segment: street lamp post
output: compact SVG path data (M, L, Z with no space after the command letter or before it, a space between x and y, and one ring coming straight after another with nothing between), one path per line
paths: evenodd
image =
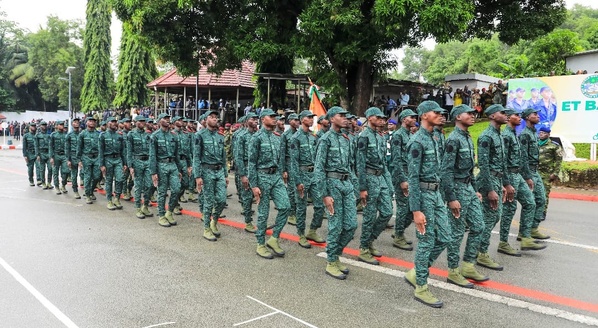
M65 73L69 74L68 75L69 91L68 105L69 117L69 131L72 131L72 121L74 117L72 109L71 101L72 91L72 87L71 72L77 68L70 66L66 69Z

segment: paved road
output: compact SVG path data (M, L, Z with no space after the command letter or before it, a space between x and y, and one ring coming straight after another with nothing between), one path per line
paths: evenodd
M495 255L506 268L502 273L483 270L493 279L466 295L462 289L442 283L447 267L444 253L435 265L433 290L445 303L445 308L436 311L412 300L412 288L403 282L402 275L412 263L414 254L393 248L389 231L384 232L377 244L386 256L381 266L375 267L355 262L354 252L358 245L359 229L343 260L348 261L351 273L347 281L337 281L324 274L325 260L318 256L324 250L319 246L306 251L289 239L281 242L287 253L286 258L267 261L255 256L255 238L241 229L240 207L235 196L228 201L227 220L221 229L223 236L216 244L201 239L202 222L191 214L178 217L180 225L170 228L158 227L156 218L141 220L135 218L133 204L125 201L123 211L108 212L102 197L93 206L72 198L72 194L62 195L28 186L24 162L17 151L0 152L0 283L0 327L183 327L409 327L506 327L581 327L598 324L598 286L593 280L598 274L597 203L552 199L549 218L543 225L544 231L554 236L545 252L525 253L521 259ZM295 228L287 225L285 236L292 239L296 233ZM188 213L197 212L197 204L183 204ZM494 255L499 236L493 233L491 250ZM414 237L414 230L410 228L407 235Z

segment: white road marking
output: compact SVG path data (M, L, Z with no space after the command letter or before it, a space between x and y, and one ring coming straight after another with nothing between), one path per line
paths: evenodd
M243 324L261 319L269 316L274 315L279 313L305 325L305 326L313 328L317 328L317 327L300 319L293 316L281 310L275 308L267 304L248 295L246 295L246 297L260 304L273 310L274 310L274 312L255 318L239 323L232 325L234 326L238 326Z
M72 328L78 328L78 326L72 321L63 313L46 298L28 282L14 269L7 263L4 259L0 258L0 263L8 273L9 273L24 287L45 307L58 319L67 327Z
M177 322L163 322L165 323L156 324L144 327L142 328L150 328L162 326L174 324Z
M561 241L553 239L547 239L545 240L541 240L541 242L556 244L567 246L575 247L585 249L596 251L598 251L598 247L596 246L587 245L583 244ZM509 236L513 237L517 237L518 235L517 234L509 233ZM493 230L492 233L495 234L499 234L499 232Z
M575 322L598 327L598 318L587 316L549 307L494 294L479 290L462 288L448 283L433 279L428 279L429 285L486 300L492 302L503 304L512 307L524 309L541 314L552 316ZM380 266L375 266L342 257L338 258L344 263L401 278L404 278L405 274L404 272ZM316 255L323 258L328 257L324 251Z

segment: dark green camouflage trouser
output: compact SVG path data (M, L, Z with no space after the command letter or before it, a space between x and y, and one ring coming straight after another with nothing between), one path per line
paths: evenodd
M35 155L28 155L27 157L28 161L27 162L27 167L29 183L34 181L34 168L37 176L38 173L36 172L38 172L36 166L39 165L36 160L36 159ZM41 181L41 178L38 174L37 179L39 181Z
M210 215L213 221L217 222L226 204L226 196L227 188L225 179L222 170L213 170L203 168L203 187L202 191L203 195L203 208L202 212L204 216L204 228L210 228Z
M342 181L334 178L326 178L326 185L328 189L328 193L334 200L334 215L332 215L326 210L328 217L328 233L326 241L327 262L335 262L342 253L344 249L354 237L354 233L357 227L357 221L356 202L353 183L349 180Z
M300 236L305 234L306 224L307 201L308 195L311 195L313 201L314 215L310 225L310 229L319 229L322 225L322 220L324 209L321 196L316 186L316 183L313 178L313 172L302 171L300 169L298 173L300 181L305 181L304 188L304 198L300 197L298 192L295 192L296 198L297 231Z
M78 162L80 161L79 159L75 158L71 160L70 175L72 184L72 188L74 192L78 192L79 183L78 179L80 174L83 172L79 172ZM81 180L84 181L83 177Z
M427 284L427 279L429 275L429 268L452 239L452 235L450 226L448 222L447 208L440 192L422 189L420 197L422 198L422 211L426 218L425 234L420 234L416 229L416 234L418 242L415 254L415 261L416 281L417 285L422 286Z
M360 249L367 249L370 245L384 230L392 214L392 197L389 186L387 185L385 177L382 175L378 176L370 174L367 174L368 195L366 199L366 205L363 211L362 229L361 233L360 244Z
M37 178L43 182L41 183L46 183L51 184L53 175L52 166L50 165L49 158L49 154L42 154L36 164L37 174ZM46 170L47 172L47 177L46 174Z
M532 228L537 228L542 220L543 219L544 211L547 201L546 197L547 197L542 178L537 171L532 171L532 179L534 183L534 188L533 193L536 206L535 214L534 216L534 220L532 224Z
M413 215L409 208L409 198L403 194L403 192L398 183L395 187L395 200L396 206L395 229L395 236L399 237L404 234L406 229L413 221Z
M135 207L140 208L142 204L142 196L143 198L143 204L149 206L151 194L149 194L149 191L152 190L152 183L151 176L149 170L149 160L134 159L132 165L133 170L134 168L134 191Z
M258 184L257 186L261 192L260 201L258 205L257 230L255 233L258 245L265 245L265 236L270 206L270 198L274 201L275 206L278 210L272 236L278 238L285 224L286 224L290 209L290 206L286 187L282 180L280 173L269 174L262 172L258 172Z
M55 155L54 158L53 170L53 174L54 186L59 189L60 185L60 181L62 186L66 186L68 176L70 172L68 166L66 158L64 155ZM59 180L59 176L60 178L62 180Z
M522 208L520 216L519 231L523 237L530 237L532 225L534 221L535 209L536 209L533 195L526 182L519 173L509 173L509 178L515 190L515 201L511 202L506 202L503 206L503 212L501 217L500 230L500 241L508 242L510 227L517 208L517 201L521 204Z
M484 221L485 225L484 230L482 234L481 239L479 250L480 253L487 253L489 248L491 233L496 224L498 223L502 215L503 209L503 205L502 201L503 195L501 178L499 178L491 175L490 180L491 185L489 189L496 191L498 195L498 205L496 209L491 209L487 194L482 194L483 198L483 205Z
M99 158L97 156L91 158L83 154L82 159L82 168L84 177L84 181L85 195L87 196L91 196L97 183L101 180L101 175Z
M168 205L169 211L172 211L176 205L178 200L176 197L180 191L180 181L178 168L175 163L171 162L167 163L158 163L158 216L163 217L166 211L165 207L166 203L167 192L170 188L170 197Z
M114 181L115 188L114 192L117 198L120 198L125 180L123 169L123 164L121 158L105 158L106 171L105 176L105 188L107 200L111 201L113 197L113 183Z
M251 188L247 189L244 189L241 182L239 182L239 197L241 201L242 208L242 212L244 219L245 223L251 223L252 221L252 214L251 214L253 198L253 194L251 190Z

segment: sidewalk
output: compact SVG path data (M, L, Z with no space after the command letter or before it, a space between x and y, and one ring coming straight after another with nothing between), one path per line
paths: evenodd
M22 138L18 141L8 136L6 138L6 144L4 144L5 140L4 136L0 134L0 150L9 150L22 149L21 146ZM10 140L12 141L12 145L8 145L8 144L9 139Z

